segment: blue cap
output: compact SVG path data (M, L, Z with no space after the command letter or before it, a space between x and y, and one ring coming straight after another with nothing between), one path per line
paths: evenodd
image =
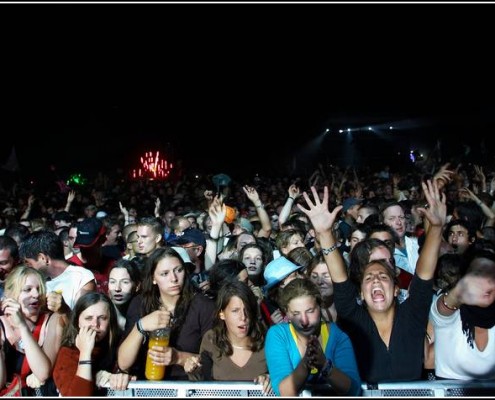
M268 263L264 271L264 278L267 283L264 288L265 291L271 288L284 280L288 276L295 271L302 269L303 267L295 264L283 256L281 256Z
M343 207L342 211L345 212L355 205L363 203L362 202L362 201L358 199L353 197L348 197L350 198L345 199L343 203Z

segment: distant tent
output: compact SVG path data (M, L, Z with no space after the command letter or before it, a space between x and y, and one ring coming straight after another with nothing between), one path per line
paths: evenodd
M17 157L15 149L13 146L10 154L7 160L2 166L1 168L8 171L13 172L18 172L20 169L19 163Z

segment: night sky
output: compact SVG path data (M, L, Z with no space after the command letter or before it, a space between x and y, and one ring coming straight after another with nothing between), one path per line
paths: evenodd
M306 151L327 128L331 130L401 123L404 128L395 134L405 147L426 148L436 136L452 141L453 133L464 135L476 143L493 135L493 67L488 61L489 55L478 49L491 35L484 6L469 9L478 21L472 28L460 30L456 18L443 19L445 13L458 18L468 16L467 7L391 5L385 18L382 5L212 5L118 5L109 6L14 6L1 9L6 42L0 98L1 162L5 161L13 145L24 176L33 176L53 165L63 173L133 168L144 151L161 149L171 161L182 160L187 171L251 173L276 170L295 161L302 170L318 157L362 163L370 152L380 156L385 142L359 138L363 131L354 134L355 158L349 157L343 136L324 139L315 153ZM404 18L404 12L421 17L421 26Z

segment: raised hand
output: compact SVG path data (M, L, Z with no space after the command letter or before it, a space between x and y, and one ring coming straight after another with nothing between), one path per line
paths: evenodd
M428 202L428 207L418 207L417 210L420 214L426 217L432 226L438 226L442 227L446 221L447 210L446 203L446 197L444 192L440 193L439 186L436 180L434 181L428 180L427 183L423 182L421 183L423 190L425 196Z
M331 229L336 219L337 215L342 208L342 206L338 206L331 212L329 211L328 206L329 195L327 186L324 187L324 191L323 200L320 200L317 191L313 185L311 189L313 196L312 200L307 192L303 192L303 196L307 204L308 208L303 207L299 202L297 206L303 213L307 215L317 233L321 233Z

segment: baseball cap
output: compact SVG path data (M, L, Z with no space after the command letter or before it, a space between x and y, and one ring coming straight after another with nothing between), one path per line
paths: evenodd
M108 215L107 214L105 211L98 211L96 214L96 218L100 218L98 219L104 218Z
M266 291L284 280L288 276L295 271L302 269L303 267L295 264L282 255L266 265L264 272L264 278L267 283L264 288Z
M177 246L172 246L173 249L179 254L182 259L184 263L191 263L191 260L187 252L184 248Z
M95 217L87 218L77 223L77 236L73 247L90 247L94 245L101 236L105 234L106 229L101 220Z
M171 245L184 245L190 243L194 243L201 246L206 247L206 240L205 236L201 230L194 228L188 228L183 231L182 235L178 236L171 241L170 242Z
M348 197L350 198L345 199L343 203L343 207L342 211L345 212L355 205L360 204L361 204L362 201L358 199L353 197Z

